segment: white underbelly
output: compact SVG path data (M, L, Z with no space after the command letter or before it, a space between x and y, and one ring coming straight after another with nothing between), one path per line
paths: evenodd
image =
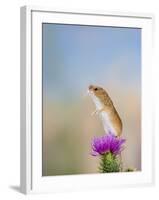
M116 130L114 128L109 116L105 111L103 111L100 113L100 117L101 117L105 132L108 133L112 132L110 133L117 135Z
M109 114L105 111L103 111L99 113L100 117L102 121L105 132L107 133L111 132L112 134L117 135L115 128L114 128L109 116ZM99 99L100 98L97 98L94 94L90 94L90 95L92 98L96 106L96 108L99 112L103 107L103 105Z

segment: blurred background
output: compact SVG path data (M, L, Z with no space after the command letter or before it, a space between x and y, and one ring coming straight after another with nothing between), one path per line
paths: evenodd
M75 25L49 24L43 24L43 153L42 164L43 176L91 173L98 173L99 158L91 156L91 141L94 136L99 136L104 134L104 130L101 122L98 116L91 116L91 113L95 110L95 106L89 96L86 96L89 84L94 84L105 88L112 99L117 110L123 122L123 137L126 138L126 145L122 155L124 167L132 167L141 170L141 29L132 28L104 27Z

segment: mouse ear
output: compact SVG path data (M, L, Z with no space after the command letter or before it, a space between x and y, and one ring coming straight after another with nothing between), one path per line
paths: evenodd
M89 90L93 89L94 87L95 86L91 85L89 86Z

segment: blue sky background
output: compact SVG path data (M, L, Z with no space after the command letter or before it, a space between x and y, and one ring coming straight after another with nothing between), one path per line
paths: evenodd
M136 87L137 90L140 90L141 68L141 29L131 28L103 27L73 25L51 24L43 24L43 91L44 97L55 100L78 98L82 94L86 91L89 84L95 84L103 86L111 85L109 83L120 85L124 87Z

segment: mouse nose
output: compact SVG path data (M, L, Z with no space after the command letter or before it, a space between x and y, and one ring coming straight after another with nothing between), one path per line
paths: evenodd
M94 87L95 86L91 85L89 86L89 90L93 89Z

